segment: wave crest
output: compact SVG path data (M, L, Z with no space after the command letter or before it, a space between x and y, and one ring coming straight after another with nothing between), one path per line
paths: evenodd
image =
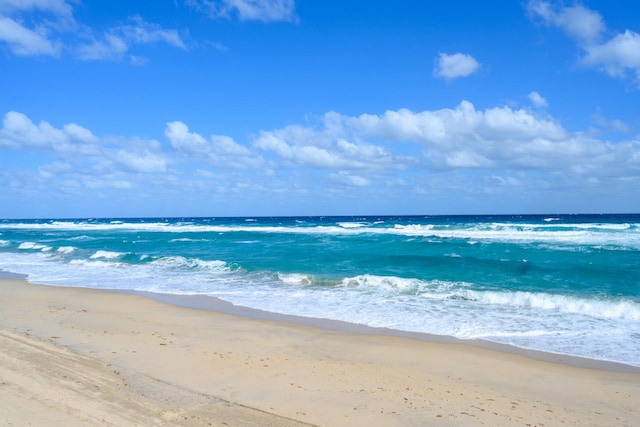
M189 258L181 256L171 256L159 258L151 263L153 264L166 266L171 268L196 270L205 270L221 272L231 271L231 268L226 262L218 260L204 260L197 258Z
M34 242L22 242L18 247L18 249L27 250L41 250L42 252L46 252L51 250L52 248L49 246L41 244Z
M522 308L530 308L563 313L578 314L597 318L612 319L640 320L640 303L626 300L604 299L592 299L544 293L475 291L467 291L460 294L483 304L508 306Z
M119 252L107 251L103 250L99 250L90 256L90 259L116 259L124 255L124 253Z
M542 310L546 312L553 312L582 315L602 319L620 319L636 321L640 319L640 302L622 299L607 299L589 298L545 293L496 291L486 290L472 290L473 286L471 283L435 280L428 281L412 278L404 278L392 276L361 275L343 279L338 286L375 291L385 291L392 294L401 294L414 295L433 300L445 300L472 304L495 305L516 310L525 309Z
M284 274L282 273L275 273L275 279L280 281L286 284L293 285L309 285L313 283L313 276L311 275L295 273Z

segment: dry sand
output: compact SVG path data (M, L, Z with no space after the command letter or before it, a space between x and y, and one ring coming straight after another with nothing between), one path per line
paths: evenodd
M531 426L579 425L584 426L640 426L640 373L570 366L469 345L436 343L402 337L335 331L305 325L245 317L165 304L145 297L96 290L35 285L16 279L0 279L0 425L88 425L281 426L314 425L337 426L450 426L454 425Z

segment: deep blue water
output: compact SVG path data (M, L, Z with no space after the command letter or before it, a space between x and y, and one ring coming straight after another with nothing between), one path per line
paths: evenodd
M478 338L539 350L621 362L640 366L640 215L620 215L332 217L243 218L179 218L0 220L0 270L27 274L30 281L49 284L215 296L240 305L271 311L471 339Z

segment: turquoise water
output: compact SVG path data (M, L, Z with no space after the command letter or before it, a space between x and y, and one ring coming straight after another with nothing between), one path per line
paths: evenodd
M471 339L477 338L538 350L620 362L640 366L640 215L558 215L544 216L291 217L281 218L187 218L0 220L0 270L26 274L31 281L47 284L214 296L239 305L281 313L341 320L355 323Z

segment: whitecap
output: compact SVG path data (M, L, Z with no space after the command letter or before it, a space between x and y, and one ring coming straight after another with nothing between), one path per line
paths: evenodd
M50 246L45 245L34 242L22 242L18 247L18 249L29 250L40 250L44 252L48 251L52 249Z
M80 266L95 267L107 268L114 267L119 267L124 266L124 264L118 263L107 262L99 260L74 259L69 262L70 265Z
M622 299L608 299L582 298L578 297L545 293L519 292L477 291L466 290L461 294L470 299L484 304L508 306L516 308L527 308L571 314L576 314L605 319L615 319L640 320L640 303Z
M156 260L151 263L152 264L174 268L198 269L205 270L222 272L231 270L224 261L216 260L204 260L197 258L189 258L181 256L170 256L166 257L163 257Z
M304 274L294 273L285 274L279 273L275 274L276 279L286 284L295 285L308 285L313 283L313 276Z
M356 228L365 227L366 225L365 223L359 222L338 222L337 225L343 228L349 229L352 228Z
M124 255L123 253L110 251L100 250L99 250L89 257L92 259L96 259L100 258L109 259L114 259Z

